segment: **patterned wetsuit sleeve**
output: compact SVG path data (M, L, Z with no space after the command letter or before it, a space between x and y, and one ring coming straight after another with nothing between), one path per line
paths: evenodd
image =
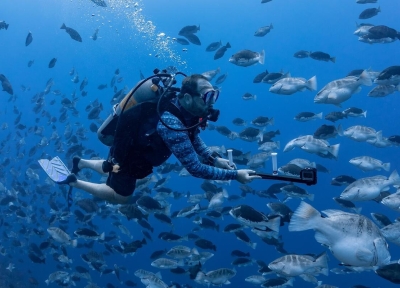
M205 179L220 180L233 180L237 178L237 170L230 170L222 169L203 164L199 160L196 152L190 140L187 132L180 132L169 129L159 122L157 128L158 133L162 138L167 146L170 150L188 171L192 176ZM169 112L164 112L161 119L169 126L173 128L181 129L185 127L180 120Z
M204 159L208 159L209 156L211 156L212 152L210 149L199 136L199 134L197 134L193 142L193 146L198 155L199 155Z

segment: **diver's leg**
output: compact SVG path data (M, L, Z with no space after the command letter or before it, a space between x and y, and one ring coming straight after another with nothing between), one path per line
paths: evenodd
M130 200L130 196L122 196L118 194L110 187L106 184L105 183L99 184L84 181L80 180L75 181L77 182L73 182L69 183L70 186L83 190L91 194L96 197L114 204L125 204ZM99 160L88 160L91 161L101 161Z
M99 173L99 174L108 175L108 173L105 173L102 168L103 162L106 160L92 160L80 159L78 163L78 167L79 169L88 168L93 170Z

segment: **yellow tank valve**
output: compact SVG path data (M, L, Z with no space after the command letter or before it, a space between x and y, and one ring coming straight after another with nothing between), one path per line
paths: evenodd
M158 90L158 86L154 84L152 84L151 87L150 87L153 92L156 92Z

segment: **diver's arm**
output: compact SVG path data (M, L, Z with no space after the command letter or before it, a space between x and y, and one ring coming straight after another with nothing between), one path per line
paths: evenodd
M204 159L210 159L208 158L212 155L212 151L211 150L204 142L200 137L199 134L197 134L194 139L193 144L193 146L197 154L201 156Z
M159 134L163 139L165 143L170 150L188 171L192 176L205 179L222 180L236 180L238 175L237 170L232 170L222 169L203 164L199 160L196 152L190 140L187 132L180 132L169 129L159 122L157 126L157 130ZM181 129L185 127L177 117L168 112L164 112L161 119L169 126L173 128Z

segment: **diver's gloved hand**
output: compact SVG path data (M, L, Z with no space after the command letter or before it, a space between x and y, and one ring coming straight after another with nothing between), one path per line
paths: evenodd
M236 164L235 166L234 162L232 166L229 165L229 161L230 160L218 157L216 159L215 157L214 165L215 167L225 169L232 170L237 169Z
M249 175L255 173L255 171L247 169L239 169L241 170L237 170L237 181L243 184L249 183L255 179L261 179L261 176L253 175Z

